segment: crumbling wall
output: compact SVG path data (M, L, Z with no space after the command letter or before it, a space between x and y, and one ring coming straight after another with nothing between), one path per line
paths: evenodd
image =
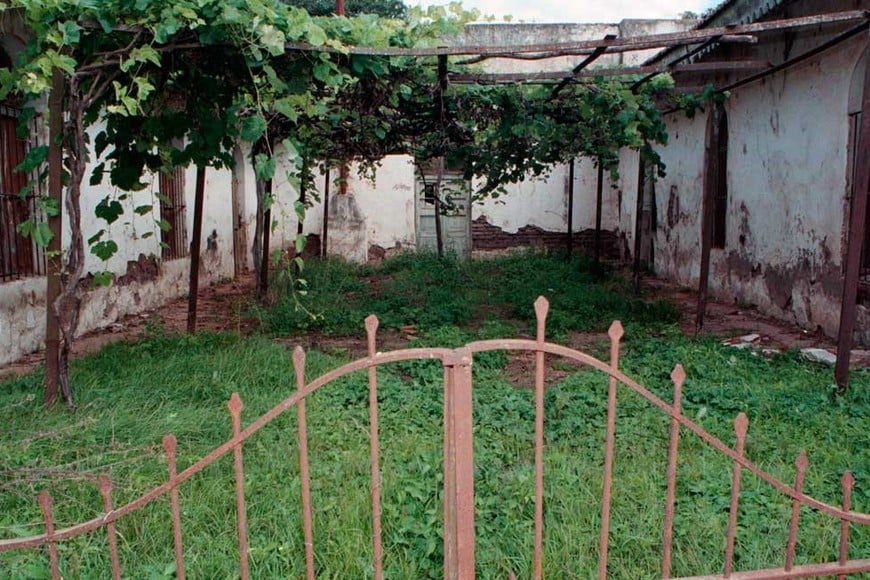
M711 250L709 289L718 298L757 306L762 312L835 337L838 328L842 286L843 240L847 201L847 161L849 141L847 103L852 72L867 40L860 36L818 57L753 84L735 90L725 105L729 122L727 180L728 194L725 248ZM667 117L671 143L659 150L667 166L667 177L657 182L659 226L655 270L678 283L696 286L699 274L705 128L706 114L699 114L693 121L678 113ZM821 41L817 37L785 41L760 46L758 57L778 61L786 49L796 54ZM867 315L859 318L859 338L867 341Z

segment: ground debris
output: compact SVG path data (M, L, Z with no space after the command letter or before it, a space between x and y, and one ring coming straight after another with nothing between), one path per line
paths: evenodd
M808 360L832 366L836 363L837 358L836 355L825 349L819 348L805 348L801 350L802 356Z

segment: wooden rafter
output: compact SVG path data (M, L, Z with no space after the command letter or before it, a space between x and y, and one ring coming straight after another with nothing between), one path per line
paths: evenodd
M626 67L604 68L579 71L568 78L568 82L575 79L591 78L609 76L628 76L669 72L679 73L684 72L726 72L760 70L768 69L772 66L770 62L758 60L744 60L742 61L726 61L687 63L673 66L667 65L649 65L633 67ZM560 80L565 82L565 72L538 72L536 73L490 73L468 74L454 74L450 76L450 81L459 84L476 83L491 84L512 83L530 81L553 81Z
M610 40L603 39L556 43L520 45L476 45L423 48L348 46L337 47L324 45L316 46L305 43L286 43L285 48L289 51L323 52L350 55L429 57L444 55L451 56L470 56L498 58L516 58L520 55L537 54L538 59L561 57L571 54L575 55L590 54L602 47L608 53L618 53L702 43L714 37L727 37L733 39L740 36L778 30L827 25L870 19L870 10L851 10L818 15L718 27L698 29L672 33L617 38ZM115 31L135 33L143 32L144 28L135 26L117 26ZM80 25L85 28L102 28L101 24L91 21L81 21ZM200 45L195 44L184 48L190 48Z

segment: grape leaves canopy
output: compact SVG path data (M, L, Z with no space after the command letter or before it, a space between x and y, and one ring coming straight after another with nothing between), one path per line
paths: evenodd
M67 191L65 204L72 240L63 257L62 291L55 305L62 333L60 381L64 398L72 403L67 364L82 301L85 247L106 260L119 248L103 231L85 241L81 228L80 192L85 178L94 186L104 182L130 193L143 188L145 174L191 164L201 168L229 166L236 140L259 144L252 162L258 179L269 180L275 175L277 143L303 181L314 162L335 166L341 160L354 159L371 168L388 153L409 153L420 161L442 156L480 179L479 195L498 195L506 184L545 173L554 165L589 155L614 172L619 148L631 147L659 162L649 142L663 143L668 138L653 96L668 84L668 76L634 91L619 80L572 84L555 96L547 87L518 84L502 86L455 85L440 91L436 57L352 54L346 47L434 47L478 15L462 11L460 5L409 10L404 18L311 16L304 8L273 0L11 0L1 4L4 15L22 19L30 40L15 66L0 75L0 97L15 95L27 102L39 102L52 85L52 71L62 71L66 84L63 144ZM122 206L108 197L97 208L97 216L109 223L118 219ZM36 149L26 163L36 167L46 160L47 148ZM151 208L142 204L136 212L146 214ZM91 143L88 128L97 130Z

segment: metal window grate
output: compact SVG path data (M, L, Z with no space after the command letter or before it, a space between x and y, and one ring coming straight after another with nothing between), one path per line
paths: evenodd
M171 174L165 174L161 173L159 177L159 187L161 194L161 217L169 226L169 230L161 230L162 256L164 260L171 260L186 257L189 253L186 225L185 185L184 168L176 168Z
M31 179L37 180L36 173L29 176L15 169L24 159L28 148L38 144L35 137L38 133L35 122L31 128L29 141L18 137L19 111L6 105L0 105L0 283L27 277L44 275L46 270L45 250L30 239L17 233L17 226L39 212L37 202L38 190L34 190L22 198L21 194Z

